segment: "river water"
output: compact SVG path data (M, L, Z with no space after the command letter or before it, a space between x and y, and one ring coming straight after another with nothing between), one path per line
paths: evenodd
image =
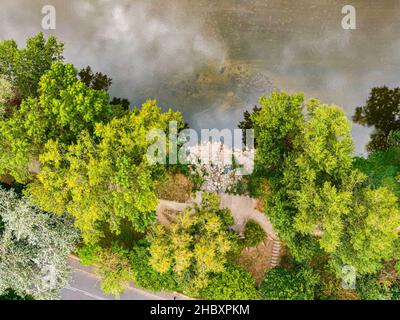
M333 103L342 106L350 117L356 107L364 103L371 88L378 85L399 86L400 62L400 0L305 0L301 1L285 0L167 0L73 0L69 1L55 0L2 0L0 6L0 39L15 38L21 45L26 37L41 31L42 7L51 3L56 9L56 29L44 32L57 36L66 43L65 58L79 67L90 65L97 71L105 72L114 79L111 94L128 98L138 105L148 97L156 98L161 106L181 110L193 128L235 128L244 111L255 105L260 95L267 94L274 88L290 92L303 91L307 97L316 97L327 103ZM357 29L344 31L341 22L343 17L342 6L352 4L356 8ZM370 130L354 125L353 130L357 153L363 153Z

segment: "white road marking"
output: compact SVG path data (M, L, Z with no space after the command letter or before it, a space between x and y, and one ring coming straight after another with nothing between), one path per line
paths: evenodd
M83 294L95 299L100 300L108 300L104 298L90 293L86 291L70 286L68 286L63 289L71 290L71 291L83 293Z
M134 288L129 286L127 289L135 293L137 293L148 296L153 298L149 300L168 300L165 298L157 295L138 288ZM99 278L93 274L85 270L84 270L77 268L73 268L74 271L83 273L84 274L90 277L99 281ZM82 293L87 292L76 288L74 288L78 291L81 291ZM103 300L108 300L108 299L100 297L99 298ZM92 294L88 293L86 294L90 295ZM96 297L95 295L92 296Z

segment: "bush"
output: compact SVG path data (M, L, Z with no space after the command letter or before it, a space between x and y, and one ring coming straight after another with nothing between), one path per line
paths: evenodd
M260 293L262 298L266 300L313 300L315 297L315 292L320 279L318 275L311 269L305 268L301 268L297 270L290 271L279 267L268 270L260 286Z
M34 300L33 297L32 297L28 295L22 296L18 294L13 290L12 289L8 289L1 295L0 296L0 300Z
M313 269L320 275L320 284L316 293L315 299L320 300L358 300L359 297L355 289L345 288L342 283L343 277L338 275L335 269L333 269L329 262L329 257L322 257L319 259L314 259L312 262Z
M85 266L93 266L95 263L100 250L99 246L93 245L87 245L77 249L77 254L79 258L82 265Z
M220 209L217 214L218 216L221 220L224 225L228 228L230 228L235 222L234 223L234 218L230 210L231 209L224 208L222 209Z
M356 285L356 289L358 293L361 300L391 300L391 295L389 287L379 283L377 277L370 275L357 279Z
M400 276L400 261L397 261L395 265L395 268L397 276Z
M217 273L212 275L209 280L208 286L199 292L200 298L211 300L251 300L258 299L259 295L255 285L255 281L249 272L246 271L238 265L234 264L230 264L226 266L225 272Z
M366 159L362 157L356 157L354 162L356 167L357 167L366 174L367 174L369 179L370 183L377 187L385 186L386 187L393 192L396 196L400 197L400 185L398 180L398 176L400 172L400 163L399 159L400 153L400 148L392 148L385 151L380 151L373 153Z
M246 224L244 232L244 237L245 235L244 242L244 246L247 247L255 247L265 240L266 236L266 234L262 227L256 222L253 220L249 220Z
M248 186L247 184L248 191L251 197L256 198L262 198L267 197L270 193L270 185L267 178L259 175L263 173L261 172L257 172L257 169L253 174L249 176L248 181Z
M133 275L133 279L136 286L149 290L156 292L163 291L161 290L170 291L179 291L179 286L177 281L174 277L174 275L172 271L167 272L162 274L154 270L149 264L150 253L148 252L149 244L146 240L139 240L135 245L132 252L131 257L131 262Z
M390 287L391 297L392 300L400 300L400 286L399 284L395 284Z
M96 274L101 277L101 288L105 294L112 294L118 297L128 288L130 282L133 278L132 270L128 256L128 252L115 244L111 249L102 249L97 256L95 262L98 267L96 270Z

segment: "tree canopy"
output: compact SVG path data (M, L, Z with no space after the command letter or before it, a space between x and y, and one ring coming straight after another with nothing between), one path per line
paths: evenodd
M12 184L14 177L21 192L0 190L0 299L53 299L68 280L67 257L80 240L78 252L84 265L95 265L104 292L119 296L133 279L138 286L154 291L170 290L205 299L311 299L345 296L340 285L343 267L352 266L356 272L358 287L346 296L367 299L398 299L400 290L400 242L399 237L400 151L400 88L374 87L364 107L357 108L353 121L376 128L367 149L372 152L368 158L354 158L350 122L341 108L312 99L306 102L303 94L290 94L275 91L268 97L260 97L260 106L246 112L238 128L255 130L256 149L236 151L218 143L211 160L204 156L213 144L193 146L186 155L190 164L155 164L148 158L157 141L165 145L167 151L173 151L172 146L153 132L171 134L170 122L177 123L177 133L187 127L181 114L170 109L164 113L155 100L148 100L139 107L130 108L129 100L110 97L108 93L113 79L88 67L79 71L71 64L63 63L63 44L53 37L46 38L41 33L26 40L26 46L20 49L14 40L0 41L0 175L3 181ZM257 255L266 236L262 227L250 220L244 228L244 239L239 239L230 210L220 208L220 198L214 193L203 193L201 202L156 222L157 197L177 197L172 188L180 189L183 203L199 188L207 192L246 193L257 199L257 209L262 206L284 246L287 255L280 267L267 271L258 291L253 276L239 265L242 261L238 257L244 246L254 246ZM253 172L244 178L233 174L238 171ZM258 279L259 273L250 268Z
M371 139L367 147L369 151L373 152L374 151L385 150L389 147L388 138L390 133L400 129L400 88L395 88L391 89L385 86L381 87L373 87L365 106L356 108L353 118L354 121L364 126L374 126L375 130L371 136Z
M112 84L112 79L110 78L106 75L100 72L93 73L93 72L90 66L87 66L87 67L80 70L78 74L81 81L86 84L86 86L92 89L97 90L101 90L108 91Z
M0 77L0 121L4 119L10 112L11 111L10 109L12 105L14 99L16 95L16 91L11 82L3 77Z
M35 36L27 39L25 48L18 48L17 43L13 40L6 40L0 41L0 75L11 81L14 87L18 89L18 93L23 99L31 96L36 96L39 82L42 75L49 70L53 62L61 62L64 60L63 55L63 43L59 42L55 37L51 36L46 40L42 32Z
M260 292L262 299L269 300L313 300L315 297L315 291L320 279L318 275L310 268L301 268L289 271L279 267L274 268L274 269L267 271L265 277L260 285Z
M36 299L53 299L58 297L60 289L68 285L69 275L69 268L66 259L74 248L79 235L70 219L63 217L56 217L41 211L25 198L19 198L15 192L0 189L0 296L7 293L10 289L17 295L22 297L28 295Z
M150 165L147 160L146 153L149 146L153 141L147 139L147 135L151 129L157 128L166 132L169 121L177 121L183 125L181 114L170 110L163 114L155 102L150 100L143 104L141 109L135 109L125 116L120 118L114 118L106 124L97 123L92 137L88 130L82 131L75 143L65 147L60 143L60 139L48 140L40 157L41 170L37 175L37 180L28 186L28 193L35 203L45 210L60 214L66 211L73 215L86 243L97 242L104 234L105 230L109 230L116 234L120 232L121 222L128 221L136 231L142 232L155 218L155 209L158 203L155 193L154 185L160 170L155 166Z
M384 151L377 151L369 155L367 158L359 157L355 159L355 166L367 175L370 184L375 187L386 187L398 197L400 197L400 148L398 147L392 147Z
M229 255L235 248L236 241L235 234L229 230L229 226L233 223L233 219L227 211L219 208L219 204L220 200L216 194L209 194L203 193L203 198L200 205L195 204L193 209L189 208L178 214L175 221L168 226L157 224L153 227L149 235L149 240L151 244L149 250L151 256L148 263L157 271L161 273L169 272L171 270L175 273L178 278L188 279L188 287L196 290L204 288L208 285L208 281L210 274L224 272Z
M205 299L212 300L255 300L260 297L256 288L255 281L251 274L238 265L236 264L228 264L226 267L224 272L211 275L208 284L204 289L200 290L200 296Z
M70 64L64 65L58 62L53 64L51 69L41 78L38 91L39 97L30 97L23 100L18 110L14 112L12 116L0 122L0 133L2 137L0 161L0 173L10 173L18 182L25 182L30 175L29 165L35 162L47 141L57 139L62 143L67 145L76 141L77 136L85 129L89 132L93 132L95 124L107 120L111 114L108 94L103 91L93 90L77 79L77 70Z
M305 102L302 95L290 95L275 92L268 98L260 98L262 109L253 116L258 144L256 158L257 166L261 166L268 177L271 187L271 193L266 200L266 211L281 238L285 241L294 257L300 261L308 261L317 256L328 255L332 257L331 261L338 273L344 265L353 265L360 274L376 272L385 260L391 257L397 237L397 228L400 224L400 212L396 204L397 198L386 188L372 188L367 184L366 176L354 167L352 155L352 141L350 131L350 124L342 110L337 106L321 104L317 99Z

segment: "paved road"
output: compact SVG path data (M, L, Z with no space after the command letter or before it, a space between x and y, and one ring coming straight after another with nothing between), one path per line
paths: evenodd
M70 260L70 264L73 269L72 278L69 287L65 288L61 291L61 300L117 300L113 295L105 295L100 288L100 279L93 274L91 267L82 267L77 259L71 258ZM138 288L130 287L121 295L120 300L174 300L174 294L164 293L152 293ZM182 299L182 297L176 294L176 299Z

